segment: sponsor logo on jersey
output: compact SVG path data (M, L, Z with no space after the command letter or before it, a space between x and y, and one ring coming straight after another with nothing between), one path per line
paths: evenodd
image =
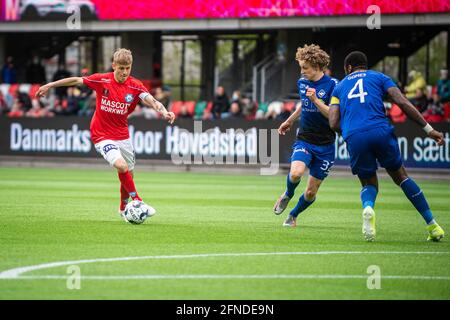
M103 147L103 151L106 155L109 151L113 150L117 150L118 149L117 146L116 146L113 144L108 144Z
M107 99L106 97L102 97L101 100L101 104L100 109L103 111L120 115L124 115L127 114L130 104Z
M296 149L295 148L294 153L301 152L306 153L304 154L309 154L309 153L304 147L302 148Z
M125 100L127 103L131 103L133 101L134 97L132 94L129 93L125 95Z

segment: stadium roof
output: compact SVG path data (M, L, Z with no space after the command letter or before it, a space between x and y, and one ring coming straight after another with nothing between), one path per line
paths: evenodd
M6 33L17 32L115 32L138 31L205 31L222 30L226 31L235 30L241 31L252 30L291 29L325 27L366 27L368 15L353 16L338 16L304 17L268 18L224 19L202 19L158 20L82 21L81 25L81 29L72 29L67 26L65 21L34 21L8 22L0 23L0 32ZM381 16L381 28L391 26L448 25L450 21L450 13L429 13L425 14L399 14L387 15L385 14Z

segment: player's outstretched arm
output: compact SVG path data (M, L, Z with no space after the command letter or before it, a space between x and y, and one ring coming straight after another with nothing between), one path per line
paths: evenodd
M331 105L329 109L329 124L331 129L339 134L341 134L340 119L340 112L339 105Z
M314 88L308 88L306 94L307 97L314 103L321 113L321 114L327 118L329 117L329 106L328 106L321 100L316 96L316 89Z
M176 115L172 112L168 112L162 103L157 100L150 94L148 94L142 101L144 104L152 108L162 115L162 117L166 120L171 124L175 121Z
M278 129L278 133L281 135L285 135L287 131L289 131L293 123L299 118L301 111L301 106L300 106L291 114L287 120L282 123Z
M36 97L42 97L46 95L51 88L66 86L74 86L83 84L83 78L81 77L70 77L68 78L67 78L48 83L48 84L41 86L36 93Z
M431 125L427 123L423 116L401 92L398 87L390 87L387 91L392 101L400 107L403 112L407 115L407 117L422 127L429 137L436 141L439 145L443 145L444 141L442 133L438 131L433 129Z

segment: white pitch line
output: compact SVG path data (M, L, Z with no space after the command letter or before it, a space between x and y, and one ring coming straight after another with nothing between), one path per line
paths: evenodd
M397 255L404 254L408 254L419 255L423 254L427 255L450 254L450 252L431 252L427 251L409 252L385 251L320 251L316 252L270 252L248 253L222 253L200 254L178 255L145 256L131 257L104 258L66 261L47 263L10 269L0 273L0 279L10 279L19 278L22 274L33 271L70 265L74 265L90 263L126 261L158 259L189 259L200 258L223 257L236 257L259 256L292 255L356 255L379 254L393 254Z
M193 274L189 275L134 275L112 276L104 276L94 275L80 276L80 280L161 280L184 279L246 279L367 279L368 275L313 275L309 274L287 275L279 274L281 275L224 275L202 274L196 275ZM450 276L418 276L414 275L410 276L392 275L385 275L380 277L381 279L402 280L441 280L450 281ZM68 276L58 275L38 275L34 276L22 276L18 278L14 280L67 280Z

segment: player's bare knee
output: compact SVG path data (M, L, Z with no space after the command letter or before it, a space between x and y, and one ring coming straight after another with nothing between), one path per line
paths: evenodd
M120 173L124 173L128 171L128 166L126 162L122 159L118 159L114 164L114 166Z
M303 170L295 169L290 171L290 177L292 182L298 182L301 178L303 175Z
M312 200L316 197L317 191L317 189L310 189L308 188L305 192L305 198L308 200Z
M403 167L401 167L401 168L395 171L387 171L396 185L400 186L402 182L408 179L408 175Z

